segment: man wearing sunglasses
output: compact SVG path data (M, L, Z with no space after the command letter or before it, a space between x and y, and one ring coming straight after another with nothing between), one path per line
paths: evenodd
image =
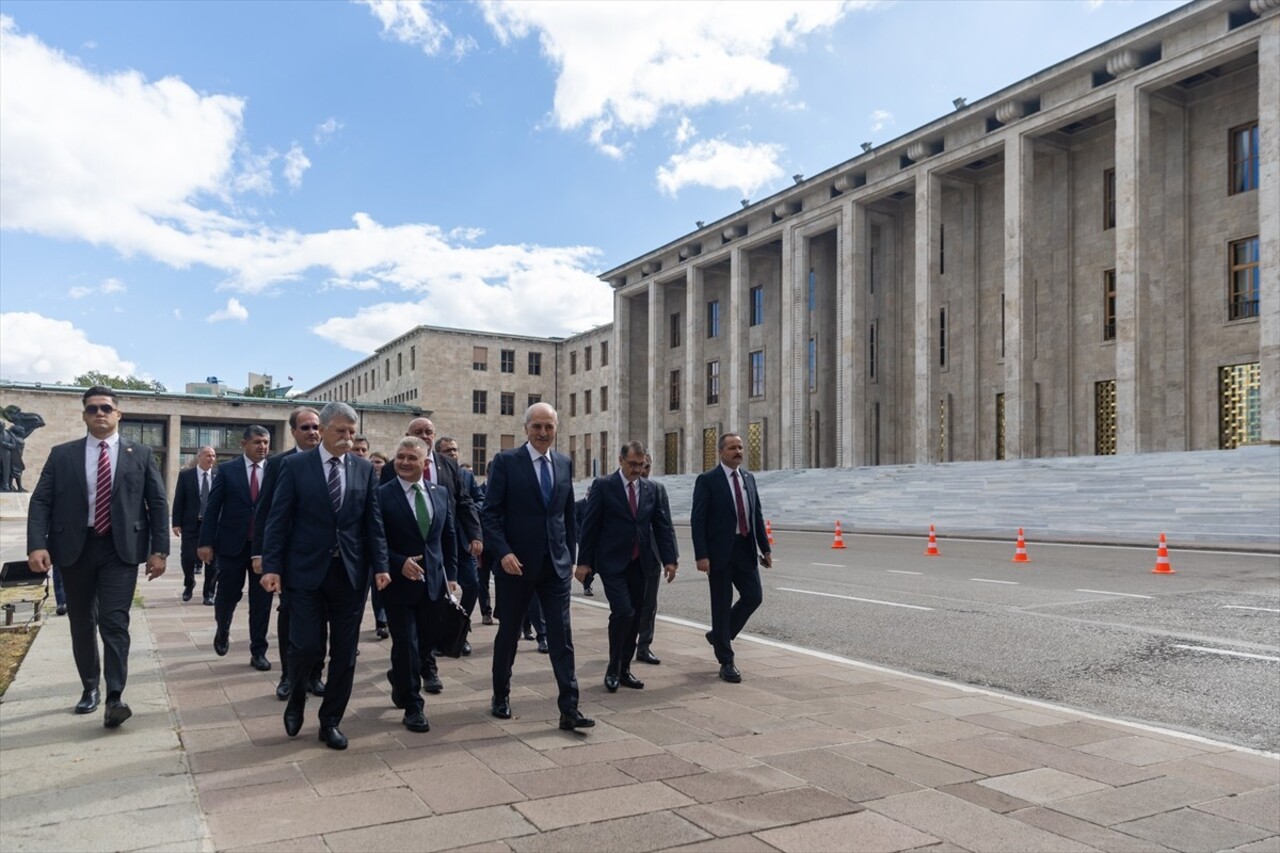
M84 688L74 713L87 715L100 706L100 675L106 682L105 728L117 728L132 715L123 700L130 644L129 612L138 579L137 566L145 561L148 581L163 575L170 546L166 491L151 448L120 436L117 428L122 415L115 390L95 385L82 395L87 437L53 447L30 501L27 529L27 548L31 570L45 574L57 563L65 585L74 659ZM100 660L96 633L102 635L103 653Z

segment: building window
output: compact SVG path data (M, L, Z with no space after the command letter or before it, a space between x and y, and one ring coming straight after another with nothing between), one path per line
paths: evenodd
M487 414L487 391L481 390L473 390L473 414Z
M718 337L720 332L720 304L718 300L713 300L707 303L707 338L714 338Z
M527 398L527 407L531 407L536 404L542 401L542 395L538 394L530 394Z
M600 344L600 364L602 368L608 366L608 360L609 346L608 341L602 341Z
M868 338L868 371L870 379L875 380L877 373L877 324L873 322L869 325Z
M586 433L583 437L584 465L584 476L593 476L592 466L591 449L591 435Z
M608 390L607 386L601 386L600 389L599 399L600 405L600 411L603 412L608 410Z
M487 434L472 434L472 470L478 475L487 473Z
M515 370L515 350L504 349L500 351L500 368L501 372L506 373L513 374Z
M1219 367L1219 397L1220 449L1230 449L1261 441L1261 375L1259 362Z
M530 352L528 356L528 373L531 375L541 375L541 361L541 353L535 352Z
M473 370L478 371L487 371L487 347L473 346Z
M1259 124L1255 121L1249 124L1234 128L1230 132L1230 151L1229 194L1235 194L1253 190L1259 186L1258 158L1259 154Z
M396 372L398 377L402 376L403 370L403 353L397 353L396 364Z
M1234 320L1256 317L1259 313L1260 271L1259 257L1260 243L1258 236L1254 236L1243 240L1235 241L1230 244L1230 283L1228 320Z
M592 369L592 346L586 346L583 351L584 355L584 371L588 371Z
M939 318L939 359L940 367L946 367L947 363L947 311L945 307L940 309Z
M720 388L720 364L718 360L714 360L707 363L706 378L706 404L711 405L719 404Z
M576 393L572 393L569 395L570 407L570 416L576 416L577 412L577 397Z
M571 464L571 471L575 477L576 476L577 466L577 451L576 447L577 441L577 436L569 436L569 453Z
M808 343L808 387L810 391L815 391L817 387L816 339L810 336Z
M1116 225L1116 177L1115 168L1103 170L1103 230L1113 229Z
M592 393L591 390L584 390L583 394L584 414L591 414Z
M750 317L749 322L750 326L755 326L763 324L764 300L764 290L763 286L752 287L750 294Z
M1116 336L1116 273L1114 269L1104 270L1104 290L1103 337L1104 341L1114 340Z
M1095 382L1095 455L1116 455L1117 422L1116 390L1116 379Z
M811 267L808 273L807 308L811 312L815 310L816 306L816 271Z
M508 392L501 392L500 399L500 414L504 416L513 416L515 413L515 394Z
M570 351L570 375L576 374L577 370L577 351Z
M608 459L608 435L607 431L600 431L599 436L599 442L600 454L602 461Z
M670 348L677 348L681 346L681 333L682 329L681 316L680 312L676 312L670 315L669 332Z
M751 397L763 397L765 390L764 372L765 368L764 355L763 350L749 353L749 384Z
M670 371L669 382L669 411L678 411L681 406L681 372L679 369Z
M1006 311L1007 305L1005 297L1002 291L1001 306L1000 343L1000 358L1004 358L1006 354Z

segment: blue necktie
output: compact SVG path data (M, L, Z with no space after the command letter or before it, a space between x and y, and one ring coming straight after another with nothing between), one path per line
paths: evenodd
M539 460L541 464L540 473L540 482L543 499L545 504L549 507L551 502L553 487L552 477L550 467L546 456L540 456Z

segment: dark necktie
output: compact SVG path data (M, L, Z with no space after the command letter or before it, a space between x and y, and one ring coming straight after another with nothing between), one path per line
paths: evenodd
M108 443L100 440L95 494L94 531L100 536L104 535L111 530L111 519L110 510L112 482Z
M628 497L630 509L634 519L638 514L638 504L635 481L628 482ZM639 554L638 537L633 547L632 560L638 559Z
M424 478L426 482L433 482L432 471L432 458L428 456L424 469Z
M258 464L254 462L251 466L249 485L251 504L256 507L256 503L259 492L259 483L257 475L258 469ZM250 514L248 529L248 541L254 539L254 525L256 512Z
M203 519L207 505L210 490L209 477L209 472L205 471L201 471L201 483L199 501L198 516Z
M330 497L334 512L336 513L340 510L342 503L342 493L339 466L341 463L341 459L335 456L330 458L329 462L330 466L330 470L327 481L328 492Z
M546 456L539 457L540 467L540 482L541 490L545 505L550 506L553 490L553 485L552 476L549 463Z
M415 515L420 532L424 540L428 538L431 522L431 514L420 483L415 483L412 487L415 493L414 499L415 509Z
M738 522L738 535L745 537L749 535L746 510L740 485L738 472L734 470L731 475L733 483L734 492Z

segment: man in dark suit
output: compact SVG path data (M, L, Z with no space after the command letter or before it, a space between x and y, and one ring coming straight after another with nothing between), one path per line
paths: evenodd
M83 418L89 436L54 447L31 496L27 521L28 564L34 572L47 573L56 562L61 572L66 593L74 659L84 688L74 713L89 714L100 705L99 676L105 677L107 691L104 727L116 728L131 716L131 708L121 699L127 678L127 659L130 646L129 611L137 583L137 566L145 561L148 581L163 575L170 546L165 488L151 448L118 435L121 412L115 390L95 385L82 394ZM100 634L104 649L100 660L96 634Z
M332 749L346 749L348 740L339 729L352 689L359 628L371 579L382 590L390 583L386 545L377 493L378 484L372 464L349 453L356 430L356 412L346 403L329 402L320 413L321 445L278 462L281 468L264 534L261 585L271 593L287 587L290 596L289 671L306 674L324 656L326 627L330 641L329 679L321 706L319 739ZM307 690L297 679L293 682L283 718L286 735L296 736L302 726Z
M457 593L457 553L455 527L445 489L422 478L427 450L425 443L414 437L405 437L396 449L394 464L397 478L379 487L379 503L387 542L391 583L382 594L392 638L391 668L388 672L393 704L404 709L403 726L414 732L429 732L429 724L423 711L420 648L435 639L441 608L449 605L448 595Z
M206 446L198 450L195 465L180 472L177 479L172 510L173 535L181 537L181 563L184 579L183 601L189 601L192 596L197 572L203 565L197 554L199 529L212 488L216 452L212 447ZM204 576L203 597L205 604L211 604L216 574L211 568Z
M549 404L540 402L527 409L524 426L528 441L523 446L499 453L493 460L482 517L486 549L494 561L499 628L494 645L492 715L508 720L512 715L509 697L511 673L520 636L520 624L532 597L538 597L546 620L551 662L559 689L559 728L570 731L594 726L594 721L580 713L570 623L569 604L576 535L571 464L567 456L552 451L558 419L555 411Z
M637 640L636 660L651 665L658 665L662 662L652 651L651 646L654 636L656 618L658 589L663 575L655 563L646 574L643 604L640 606L639 623L639 632ZM660 513L670 522L671 516L668 495L663 485L650 479L652 464L652 457L646 453L642 478L653 486L656 491ZM667 583L674 581L674 572L667 575Z
M706 635L720 664L720 677L727 682L739 683L741 675L735 664L732 642L762 601L762 591L757 561L757 547L760 565L771 567L771 554L754 477L740 468L743 458L743 443L739 434L727 433L720 437L718 445L721 464L699 475L695 482L691 515L691 534L698 571L708 574L711 600L712 628ZM738 602L733 601L733 590L738 590Z
M261 558L263 547L263 534L272 502L280 468L279 462L297 453L317 447L321 440L319 413L310 407L303 406L290 411L289 424L295 447L271 458L259 497L255 514L252 568L256 576L262 573ZM289 628L289 597L287 589L281 589L277 609L277 642L280 654L281 674L275 693L280 701L286 701L292 689L292 674L289 668L288 646ZM319 659L306 677L305 684L311 695L323 696L325 687L322 680L323 659Z
M643 604L646 578L651 571L655 573L660 559L669 580L674 578L677 568L678 552L671 518L663 515L654 484L642 478L646 456L643 443L632 441L624 445L619 455L619 469L611 475L597 479L590 490L583 522L576 575L581 582L593 569L600 575L610 606L609 633L609 660L604 679L605 688L612 693L621 685L633 689L643 689L644 683L632 674L630 667L636 649L640 609Z
M270 446L270 433L259 424L245 427L242 436L242 455L220 464L209 499L204 522L200 528L199 559L217 563L219 578L215 599L215 631L213 646L217 656L225 656L229 649L229 632L236 608L243 595L247 581L249 590L250 665L260 671L268 671L272 667L266 656L272 596L257 583L251 565L255 512L265 474Z
M491 612L488 588L480 589L476 557L471 554L471 547L458 547L458 583L461 590L460 605L470 618L478 601L481 606L482 614ZM458 442L450 436L441 436L436 441L435 452L455 463L458 479L459 492L465 494L471 501L476 511L478 522L479 490L469 466L458 464L459 451ZM466 531L455 517L456 536L458 541L467 542ZM470 642L464 642L462 652L464 656L471 654Z

